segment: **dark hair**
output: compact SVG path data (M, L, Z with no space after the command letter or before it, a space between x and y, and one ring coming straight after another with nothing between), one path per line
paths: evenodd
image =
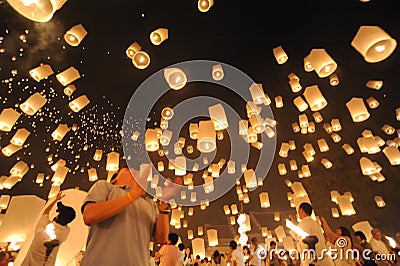
M275 241L271 241L270 243L270 247L277 244L276 243Z
M57 208L56 212L60 213L59 214L57 217L57 219L55 221L59 224L64 226L71 222L76 218L76 214L74 209L72 207L64 205L63 205L61 201L57 202Z
M170 240L173 245L176 245L179 239L178 235L175 233L170 233L168 236L168 240Z
M200 259L200 255L196 255L196 259Z
M233 239L232 241L230 241L229 245L234 251L237 247L237 244Z
M353 244L351 235L350 230L343 226L342 226L337 227L341 230L341 235L344 236L345 236L349 237L351 244L351 248Z
M366 237L364 233L360 231L356 231L355 234L355 236L357 236L361 238L362 240L366 240Z
M185 249L185 245L182 243L181 242L178 246L179 250L182 251Z
M219 257L220 255L219 251L217 250L215 250L213 254L214 259L215 257Z
M308 203L306 202L304 202L299 205L299 209L302 209L307 215L311 215L313 210L311 205Z

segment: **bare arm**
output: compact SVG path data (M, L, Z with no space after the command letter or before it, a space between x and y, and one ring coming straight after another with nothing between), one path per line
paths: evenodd
M154 233L153 232L153 237L156 243L160 244L164 244L167 240L169 231L169 214L163 213L161 212L168 209L168 204L161 202L159 208L160 212L157 219L156 223L156 227Z
M54 200L46 207L43 213L43 215L47 214L48 216L51 210L58 201L62 199L65 195L63 195L60 191L56 196Z
M326 234L335 242L337 239L341 237L341 236L332 231L332 230L328 224L325 218L323 217L320 218L322 226Z

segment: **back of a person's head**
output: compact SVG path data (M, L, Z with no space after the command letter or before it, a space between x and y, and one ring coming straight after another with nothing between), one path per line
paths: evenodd
M355 236L357 236L361 238L362 240L366 240L366 238L365 234L361 231L356 231L355 234Z
M199 260L200 259L200 255L196 255L196 259Z
M57 223L64 226L68 224L73 221L76 217L76 213L74 209L72 207L64 205L60 202L57 203L57 208L56 212L59 212L59 214L56 220Z
M237 245L236 241L232 240L233 241L230 241L229 245L234 251L237 247Z
M270 243L270 247L276 246L276 242L275 241L271 241Z
M311 205L308 203L306 202L304 202L299 205L299 209L302 209L307 215L311 215L313 210Z
M351 238L351 235L350 230L343 226L339 226L340 230L341 230L341 234L342 236L346 236L350 238Z
M168 240L170 240L173 245L176 245L179 239L178 235L175 233L170 233L168 236Z
M179 250L182 251L185 249L185 245L182 243L181 242L178 246Z
M215 250L213 254L214 259L215 257L219 257L220 255L219 251L217 250Z

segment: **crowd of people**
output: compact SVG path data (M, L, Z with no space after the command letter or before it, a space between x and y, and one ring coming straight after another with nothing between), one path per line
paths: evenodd
M312 218L313 208L309 203L301 203L297 211L301 221L297 225L307 236L291 232L297 245L295 250L285 250L274 241L270 241L268 247L259 244L256 237L251 239L249 244L242 246L232 239L229 244L229 252L221 252L216 248L209 257L202 257L198 254L193 255L190 248L179 242L179 235L169 232L171 207L166 202L176 194L178 186L174 186L171 180L167 181L161 200L157 202L147 196L144 189L152 165L148 165L138 170L123 168L111 178L110 182L103 180L96 182L89 191L82 205L83 222L90 227L85 250L80 265L93 265L144 266L148 265L173 266L212 266L216 265L245 266L318 266L390 266L399 264L399 245L395 248L388 246L379 229L375 228L371 231L372 237L369 241L362 231L353 232L340 225L334 232L324 217L320 217L321 224ZM75 209L60 203L63 196L60 192L44 211L36 227L34 239L26 256L22 263L23 266L54 265L59 247L67 238L70 231L68 224L75 219ZM0 266L6 265L13 260L7 248L0 251ZM153 240L162 247L153 256L148 244ZM57 204L57 216L50 220L49 216L50 210ZM173 182L182 185L182 179L176 178ZM311 255L305 256L309 250L315 251ZM400 231L396 236L400 243ZM54 238L49 237L54 233Z

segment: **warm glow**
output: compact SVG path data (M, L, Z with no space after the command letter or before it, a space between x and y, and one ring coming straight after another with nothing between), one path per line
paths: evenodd
M293 224L293 222L287 219L286 220L286 226L302 238L305 238L310 235L309 234L305 232L299 227Z
M53 223L50 223L46 226L45 231L46 235L52 240L56 240L55 227Z
M386 45L377 45L376 47L375 45L375 49L374 47L375 51L379 52L379 53L384 51L386 49L385 46Z

